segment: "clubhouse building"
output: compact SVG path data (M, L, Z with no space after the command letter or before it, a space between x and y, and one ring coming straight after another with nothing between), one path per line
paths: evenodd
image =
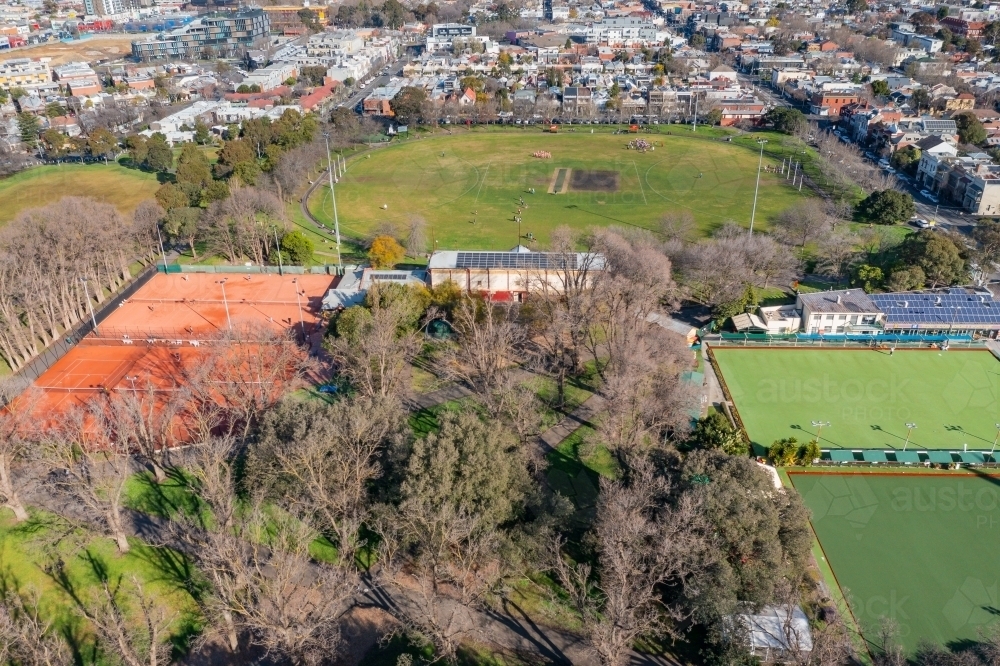
M799 294L794 305L762 307L752 314L736 315L732 321L737 333L779 335L802 334L819 337L935 336L996 338L1000 328L1000 303L989 290L983 287L951 287L942 289L875 294L866 294L862 289L853 289Z

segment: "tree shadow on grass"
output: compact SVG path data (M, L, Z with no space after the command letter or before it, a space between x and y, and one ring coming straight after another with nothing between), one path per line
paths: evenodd
M196 516L205 509L198 497L192 482L179 468L170 468L166 470L167 478L163 483L156 483L154 476L149 472L144 472L133 477L133 488L126 506L138 511L162 518L169 518L180 513L189 516Z

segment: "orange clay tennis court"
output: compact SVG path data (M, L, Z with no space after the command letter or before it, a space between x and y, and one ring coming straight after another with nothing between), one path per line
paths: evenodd
M91 333L37 379L34 385L44 393L38 408L39 415L48 416L84 403L93 396L112 391L147 386L169 389L183 382L184 370L193 366L206 352L203 341L229 329L219 274L158 274L100 324L98 335ZM275 275L230 275L224 285L233 326L248 322L265 323L279 329L297 328L301 325L296 290L300 291L301 315L308 336L321 336L321 300L336 278L322 275L279 276Z
M230 319L233 325L249 321L268 323L278 329L286 329L304 323L307 334L313 331L320 320L321 302L337 277L326 275L311 275L281 276L270 274L236 275L193 274L158 274L131 298L126 301L99 326L99 337L122 339L126 336L133 340L170 337L182 338L212 335L227 330Z

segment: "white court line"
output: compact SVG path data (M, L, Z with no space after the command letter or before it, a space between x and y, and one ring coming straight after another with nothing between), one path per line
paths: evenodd
M482 187L485 183L485 181L488 175L488 172L492 162L490 161L488 164L483 176L483 178L479 188L477 191L477 196L474 202L474 204L478 202L478 198L481 192Z
M644 200L644 205L648 205L648 202L644 193L644 189L642 184L641 177L638 171L636 164L633 159L633 165L636 172L638 181L640 185L640 189Z

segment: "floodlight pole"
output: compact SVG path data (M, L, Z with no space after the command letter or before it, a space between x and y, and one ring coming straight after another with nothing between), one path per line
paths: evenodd
M761 146L759 160L752 211L750 223L749 235L752 236L755 217L755 212L757 203L759 188L760 175L762 164L763 147L768 141L764 139L758 140L758 142Z
M95 314L92 306L92 302L89 296L89 291L86 277L80 277L79 279L83 284L88 305L91 316L93 329L96 334L98 331Z
M125 379L129 381L130 381L133 392L134 394L136 390L135 385L135 380L138 379L138 376L126 376Z
M224 304L225 309L227 318L228 327L231 332L232 326L228 303L226 295L225 288L226 279L223 279L216 282L221 285Z
M283 276L283 267L282 262L281 251L277 235L277 231L276 226L273 230L274 232L276 247L276 251L278 256L279 266L279 276Z
M337 213L331 157L329 145L329 134L324 134L328 163L329 186L330 188L333 207L335 235L337 248L338 266L342 267L341 250L341 242L339 230L339 222Z
M991 449L990 455L992 456L996 448L997 444L1000 439L1000 423L996 423L995 426L997 430L997 434L994 440L993 445Z
M904 451L906 451L912 430L916 428L918 424L912 423L906 423L907 430L908 428L906 439L904 443ZM998 430L998 434L1000 434L1000 430Z
M827 427L831 426L831 422L815 421L811 421L812 426L817 428L816 437L816 441L818 445L821 438L821 433L823 426Z
M300 325L303 336L304 342L306 338L306 334L304 326L304 319L303 317L300 299L300 293L297 284L297 278L293 278L292 282L295 289L296 297L300 319Z

